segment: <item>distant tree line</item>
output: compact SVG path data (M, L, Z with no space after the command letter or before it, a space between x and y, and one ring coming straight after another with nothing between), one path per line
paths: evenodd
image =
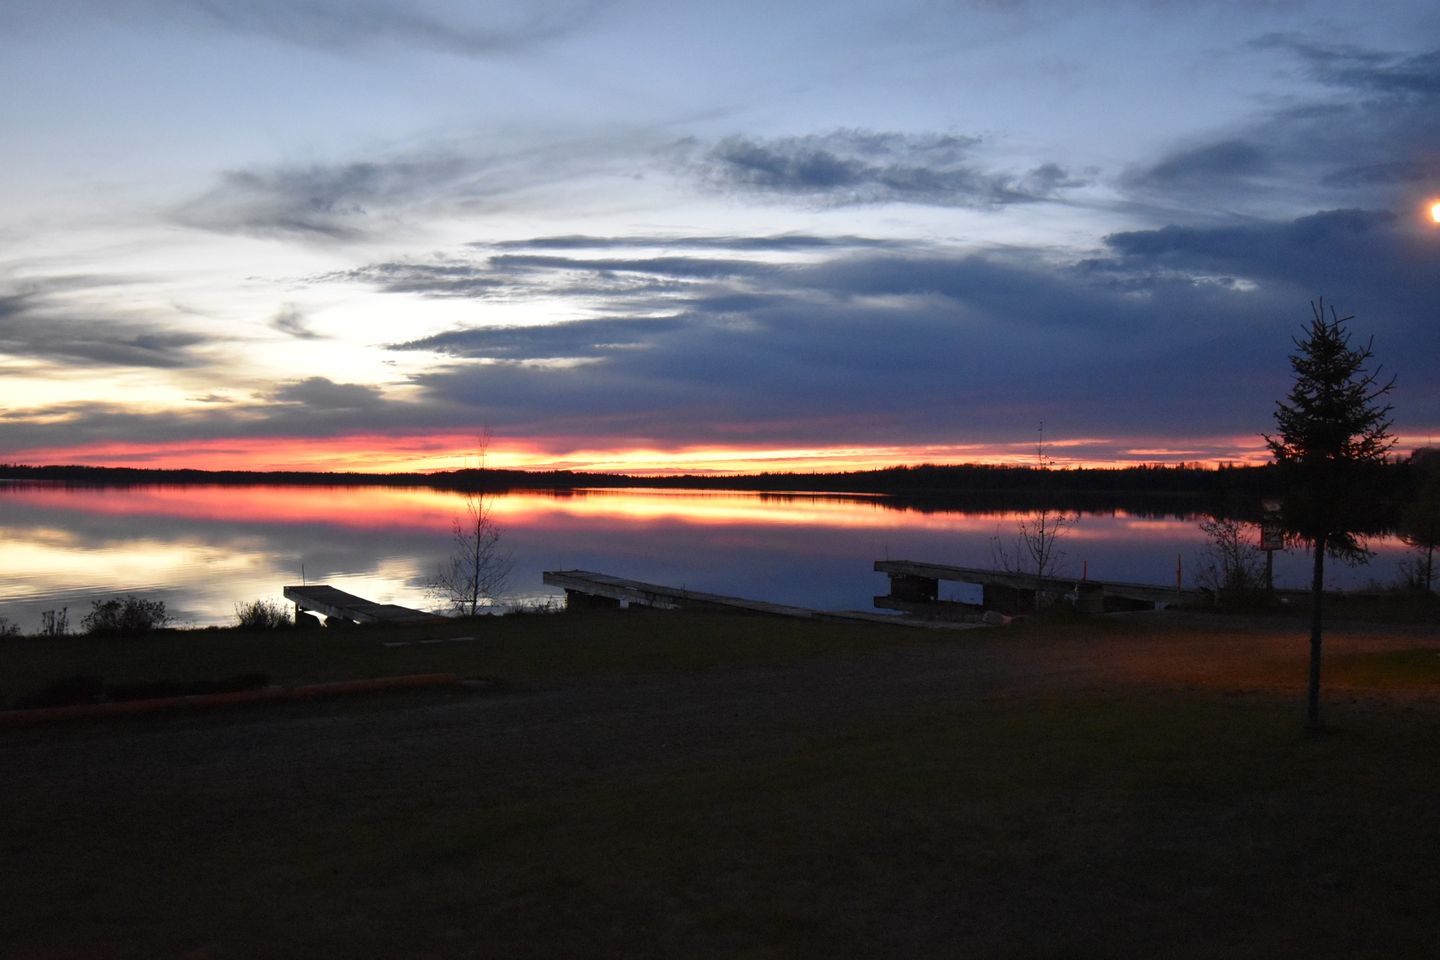
M1274 465L1206 467L1194 464L1040 469L1031 466L974 464L897 466L876 470L828 473L765 473L737 476L686 475L648 476L584 472L471 469L430 473L359 473L116 468L72 465L43 466L0 464L0 479L44 481L90 486L177 485L224 485L409 486L472 492L501 492L521 489L566 492L590 488L737 490L792 496L798 493L881 495L888 506L923 511L955 508L1004 510L1022 507L1042 496L1058 509L1081 510L1125 509L1144 515L1192 511L1258 521L1264 499L1281 497L1283 484ZM1358 519L1363 528L1374 533L1393 529L1424 478L1416 457L1391 459L1367 467Z

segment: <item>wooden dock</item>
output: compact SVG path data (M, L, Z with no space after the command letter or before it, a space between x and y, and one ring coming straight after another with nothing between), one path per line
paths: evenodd
M297 622L300 614L310 612L322 614L329 620L336 619L349 623L366 624L380 623L402 625L443 622L446 618L394 604L380 604L327 585L291 586L283 587L284 597L296 604Z
M542 578L545 584L564 588L569 609L618 607L623 604L661 609L699 609L740 611L773 616L823 621L876 623L915 627L947 627L970 626L966 624L919 621L866 612L833 612L714 594L633 580L582 570L544 571Z
M1057 596L1074 595L1078 611L1089 613L1123 610L1156 609L1171 605L1196 605L1207 599L1203 591L1147 584L1055 577L1038 578L1032 574L901 560L875 561L874 569L890 576L890 594L874 598L876 607L924 615L965 615L986 608L1015 608L1034 607L1036 592ZM982 602L979 606L938 599L938 584L943 580L973 584L982 587Z

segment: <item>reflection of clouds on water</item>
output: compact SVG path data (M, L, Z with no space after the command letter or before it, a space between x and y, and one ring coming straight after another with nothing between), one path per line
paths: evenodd
M88 612L92 601L132 592L163 600L176 623L200 625L231 623L236 604L262 598L281 599L283 586L305 580L364 584L373 600L418 605L424 603L421 569L444 549L443 535L424 527L388 526L383 533L360 531L319 516L305 523L243 509L217 517L209 508L227 488L147 488L143 497L127 497L124 489L53 488L42 497L0 495L0 613L28 630L37 628L42 611L68 606L72 627ZM128 500L135 513L116 510L116 503ZM347 506L331 498L328 509ZM159 509L168 502L174 508L166 515Z
M58 486L0 490L0 613L28 630L37 629L41 611L67 605L76 626L93 601L131 592L164 600L178 623L199 625L231 623L235 604L280 596L285 584L325 582L380 602L430 608L424 583L450 549L450 524L461 502L454 493L420 489L251 487L69 488ZM908 559L982 567L992 566L992 538L1015 538L1017 513L889 510L872 498L787 497L719 492L596 491L574 496L520 491L495 498L496 513L516 562L509 589L517 603L559 595L540 581L546 569L586 569L705 591L829 609L867 609L889 582L871 568L877 559ZM1203 538L1190 517L1141 517L1116 511L1082 515L1061 543L1067 575L1162 584L1173 583L1178 559L1189 583ZM1386 540L1369 566L1332 570L1332 585L1348 589L1393 580L1403 547ZM1296 552L1276 555L1277 584L1304 586L1309 562Z

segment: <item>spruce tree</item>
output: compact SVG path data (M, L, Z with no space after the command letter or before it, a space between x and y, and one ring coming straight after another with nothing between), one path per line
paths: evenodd
M1379 366L1372 368L1372 339L1362 347L1352 347L1346 325L1354 317L1341 317L1321 301L1312 303L1313 318L1290 360L1296 380L1286 400L1276 404L1277 434L1263 436L1280 470L1285 489L1284 521L1289 531L1313 550L1312 611L1306 728L1313 733L1322 729L1319 701L1323 616L1324 563L1327 554L1355 562L1369 555L1355 525L1364 496L1363 482L1369 468L1383 463L1396 441L1389 432L1391 405L1383 401L1393 388L1394 378L1381 380Z

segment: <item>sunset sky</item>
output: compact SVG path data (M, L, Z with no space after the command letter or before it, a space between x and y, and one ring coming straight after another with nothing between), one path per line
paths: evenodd
M0 461L264 469L455 469L489 429L490 465L639 471L811 469L1032 458L1041 421L1051 454L1066 463L1256 460L1291 377L1286 358L1317 296L1336 306L1396 378L1394 423L1402 452L1440 438L1440 229L1429 209L1440 196L1440 6L1422 0L1066 3L1040 0L664 3L651 0L53 0L0 4Z

